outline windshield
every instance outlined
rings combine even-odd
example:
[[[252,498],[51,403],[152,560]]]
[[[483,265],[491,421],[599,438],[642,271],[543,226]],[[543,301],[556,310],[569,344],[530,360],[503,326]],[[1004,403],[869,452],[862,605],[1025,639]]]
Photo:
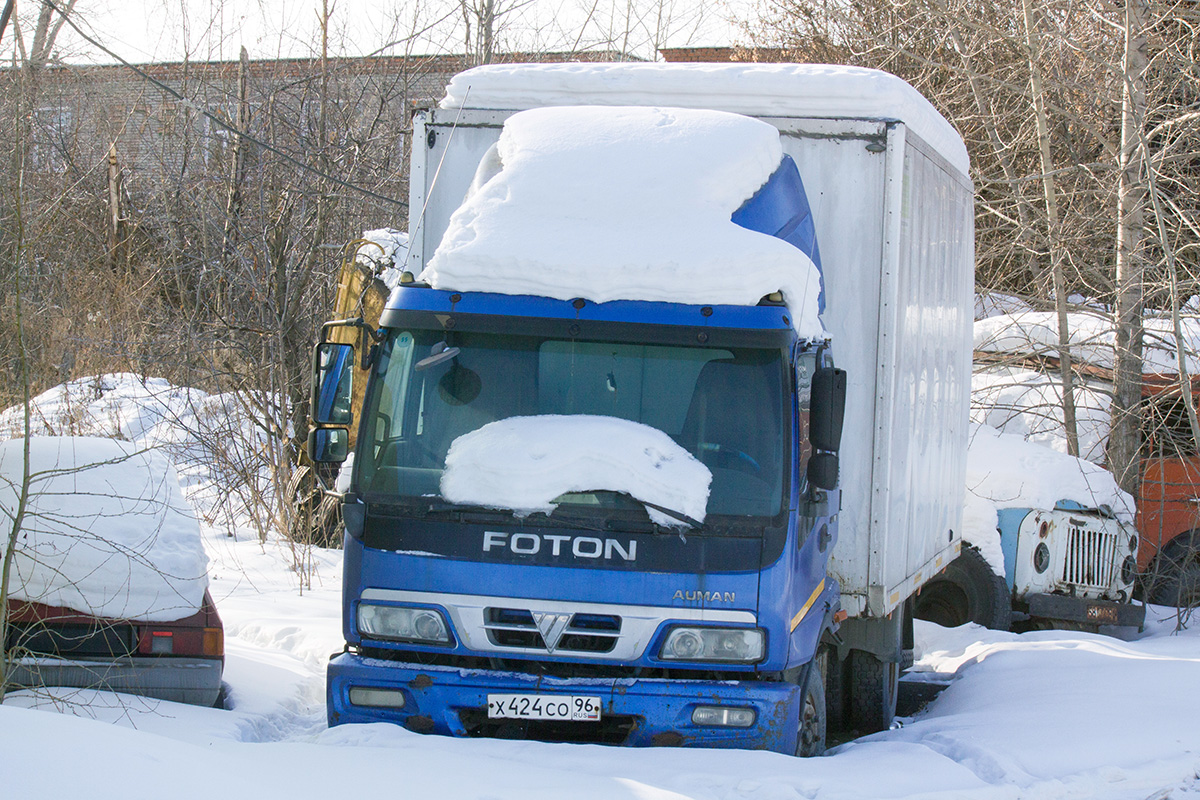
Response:
[[[602,415],[641,423],[662,431],[706,465],[713,474],[707,509],[709,515],[772,517],[782,509],[785,472],[784,362],[779,349],[664,346],[478,332],[450,332],[415,329],[392,331],[383,346],[379,367],[384,379],[375,381],[367,402],[356,467],[358,489],[368,501],[395,502],[421,497],[438,497],[447,452],[454,440],[487,424],[512,417],[540,415]],[[592,491],[558,497],[559,509],[574,514],[639,505],[599,486]]]

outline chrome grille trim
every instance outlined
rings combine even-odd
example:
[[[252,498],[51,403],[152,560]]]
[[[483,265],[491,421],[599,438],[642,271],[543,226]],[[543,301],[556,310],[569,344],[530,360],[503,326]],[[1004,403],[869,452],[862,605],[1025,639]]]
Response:
[[[464,647],[479,652],[548,654],[550,650],[544,646],[520,647],[497,644],[489,630],[511,630],[526,633],[538,633],[538,627],[505,624],[499,628],[489,620],[490,609],[505,609],[530,612],[532,621],[535,614],[568,615],[572,624],[578,615],[618,617],[621,629],[614,637],[614,646],[607,652],[583,650],[565,650],[560,646],[553,651],[564,655],[601,657],[607,660],[633,660],[641,657],[655,631],[665,621],[756,624],[756,616],[753,612],[693,607],[667,607],[559,601],[506,597],[496,597],[380,589],[369,588],[362,591],[361,600],[433,605],[445,607],[455,632]],[[583,628],[576,631],[577,635],[595,636],[613,636],[609,631]]]

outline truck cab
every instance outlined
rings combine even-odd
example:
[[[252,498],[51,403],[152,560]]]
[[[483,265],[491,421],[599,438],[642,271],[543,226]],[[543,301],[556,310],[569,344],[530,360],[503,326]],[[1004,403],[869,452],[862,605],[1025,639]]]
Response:
[[[330,663],[330,723],[391,719],[415,730],[462,735],[527,735],[632,744],[726,744],[796,751],[802,675],[839,606],[837,582],[825,579],[827,561],[835,539],[838,492],[810,487],[807,470],[813,448],[807,434],[813,377],[827,355],[798,340],[782,304],[769,302],[751,308],[630,302],[596,303],[451,292],[410,285],[394,293],[384,313],[356,451],[351,492],[342,506],[347,528],[344,627],[348,650]],[[632,495],[604,487],[584,487],[557,498],[552,511],[516,518],[511,511],[444,501],[439,494],[450,448],[464,435],[500,420],[546,416],[625,419],[663,431],[712,473],[704,523],[660,524]],[[530,702],[553,709],[559,699],[572,707],[566,719],[540,709],[496,717],[494,704]],[[469,667],[487,672],[478,681],[463,680]]]

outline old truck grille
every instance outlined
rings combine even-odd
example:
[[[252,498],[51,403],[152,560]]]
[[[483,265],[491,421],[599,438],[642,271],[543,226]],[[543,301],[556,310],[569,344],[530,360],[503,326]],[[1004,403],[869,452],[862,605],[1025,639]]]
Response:
[[[610,653],[614,648],[621,634],[621,617],[613,615],[586,613],[546,613],[517,608],[487,607],[484,614],[484,627],[490,642],[499,647],[534,649],[550,652]]]
[[[1112,585],[1115,571],[1119,566],[1117,556],[1117,534],[1090,530],[1071,523],[1063,567],[1062,580],[1067,583],[1090,587],[1105,589]]]

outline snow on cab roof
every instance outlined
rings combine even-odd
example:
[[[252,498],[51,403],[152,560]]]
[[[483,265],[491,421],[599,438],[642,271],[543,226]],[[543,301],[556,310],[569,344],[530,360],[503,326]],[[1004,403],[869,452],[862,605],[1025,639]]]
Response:
[[[736,225],[730,217],[781,166],[782,148],[776,128],[764,122],[732,113],[695,109],[590,106],[535,108],[508,117],[494,151],[485,155],[468,196],[452,216],[441,242],[420,278],[436,288],[605,301],[640,300],[701,304],[756,305],[764,295],[782,290],[798,334],[809,339],[826,338],[818,314],[819,272],[809,257],[789,242]]]
[[[713,109],[759,117],[777,116],[901,121],[966,176],[969,171],[969,157],[960,135],[926,98],[901,78],[878,70],[846,66],[811,64],[693,64],[625,63],[595,64],[540,64],[486,65],[457,74],[450,82],[441,108],[523,109],[556,105],[642,105]]]

